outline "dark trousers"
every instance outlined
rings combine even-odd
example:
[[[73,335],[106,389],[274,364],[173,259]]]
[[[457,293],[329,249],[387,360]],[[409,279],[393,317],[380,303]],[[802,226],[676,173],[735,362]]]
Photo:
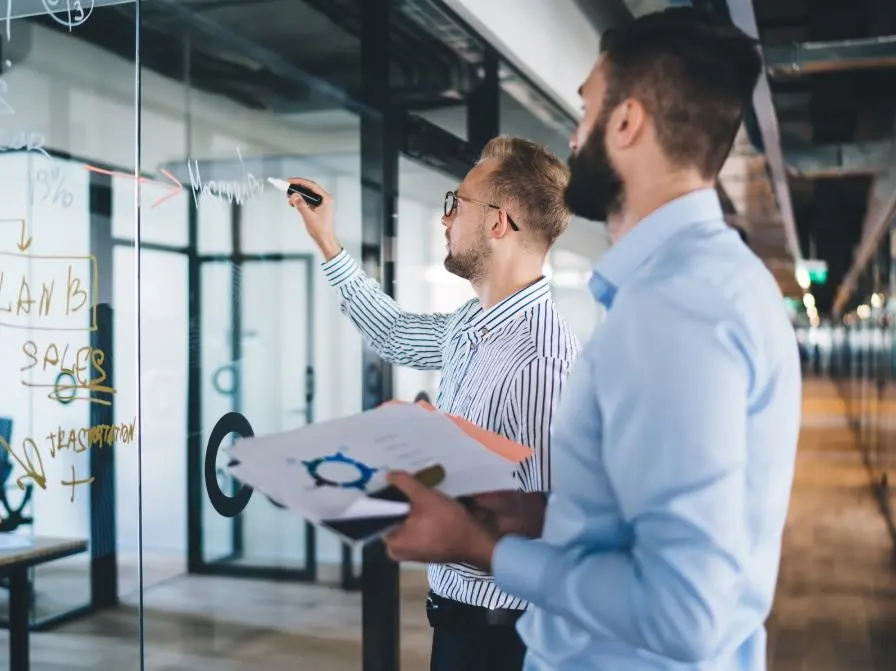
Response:
[[[471,628],[434,627],[430,671],[521,671],[526,649],[514,625],[493,625]]]

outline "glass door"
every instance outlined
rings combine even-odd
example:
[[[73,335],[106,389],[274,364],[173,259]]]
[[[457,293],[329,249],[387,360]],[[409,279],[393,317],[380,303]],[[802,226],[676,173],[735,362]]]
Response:
[[[240,500],[248,490],[229,475],[226,457],[213,446],[220,435],[227,442],[245,434],[262,435],[295,429],[313,421],[314,384],[313,351],[311,257],[301,254],[204,259],[201,265],[200,282],[203,306],[207,306],[203,316],[203,416],[211,420],[204,472],[209,493],[208,504],[203,510],[202,557],[211,572],[238,575],[288,575],[293,578],[313,580],[316,572],[314,528],[263,496],[253,494],[239,514],[231,502]]]

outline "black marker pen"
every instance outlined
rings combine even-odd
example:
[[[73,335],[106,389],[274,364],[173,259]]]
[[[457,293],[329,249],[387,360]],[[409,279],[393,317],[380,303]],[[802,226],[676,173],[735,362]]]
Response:
[[[319,194],[304,186],[291,183],[283,179],[268,177],[267,180],[271,185],[290,196],[296,194],[301,195],[306,202],[312,207],[316,207],[321,204],[322,198]]]

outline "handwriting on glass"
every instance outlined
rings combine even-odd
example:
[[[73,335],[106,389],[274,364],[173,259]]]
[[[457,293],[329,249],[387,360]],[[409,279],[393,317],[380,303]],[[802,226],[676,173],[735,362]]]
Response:
[[[47,435],[45,439],[49,444],[50,457],[54,458],[66,450],[81,454],[91,448],[112,447],[133,442],[135,435],[136,418],[130,422],[111,425],[105,424],[74,428],[65,428],[61,427]],[[0,449],[5,449],[11,459],[17,463],[24,473],[16,479],[17,486],[24,491],[26,481],[30,481],[43,490],[47,490],[47,478],[42,454],[38,444],[31,436],[22,440],[20,455],[0,436]],[[72,465],[72,477],[68,480],[61,480],[60,485],[72,487],[71,501],[74,501],[74,490],[76,486],[90,484],[95,478],[78,478]]]
[[[0,326],[40,330],[57,330],[72,331],[95,330],[95,306],[90,296],[90,265],[95,265],[95,257],[54,257],[0,252]],[[82,315],[88,314],[89,325],[83,325]],[[20,267],[31,265],[31,275]]]
[[[19,151],[36,152],[52,160],[45,148],[45,138],[42,134],[23,130],[0,129],[0,152]],[[8,100],[9,92],[8,83],[0,77],[0,116],[10,116],[15,115],[15,110]],[[11,63],[7,60],[5,64],[7,70]]]
[[[94,0],[42,0],[42,3],[48,14],[52,19],[71,30],[81,25],[87,21],[92,13],[94,6]]]
[[[211,180],[203,183],[197,159],[187,162],[189,177],[195,203],[198,208],[201,197],[213,197],[225,199],[230,203],[244,204],[248,199],[264,191],[264,182],[260,180],[252,173],[247,170],[239,148],[237,148],[237,155],[243,170],[243,181],[222,181]]]
[[[164,181],[152,179],[142,176],[141,175],[137,181],[142,184],[151,184],[165,189],[168,193],[155,201],[151,207],[154,208],[177,195],[183,191],[183,186],[177,178],[164,168],[159,171],[168,181]],[[107,175],[115,178],[132,179],[136,179],[135,174],[105,169],[90,165],[82,166],[87,170],[94,173]]]
[[[96,329],[96,307],[93,298],[97,294],[98,270],[95,256],[43,256],[27,253],[32,243],[25,219],[0,219],[0,233],[6,228],[3,224],[15,225],[19,232],[16,253],[0,251],[0,326],[33,330],[56,331],[92,331]]]
[[[90,18],[95,4],[95,0],[41,0],[42,4],[47,15],[55,21],[71,30],[83,24]],[[12,8],[12,0],[6,0],[6,10],[4,19],[7,42],[12,40],[12,32],[11,28],[13,15]]]
[[[92,331],[97,329],[95,300],[99,271],[95,257],[69,257],[39,256],[27,253],[33,242],[25,219],[0,219],[0,233],[13,227],[2,227],[3,223],[15,225],[18,232],[17,253],[0,252],[0,325],[37,331]],[[109,383],[105,368],[106,354],[102,349],[56,342],[48,337],[35,336],[24,341],[20,347],[26,363],[20,370],[28,374],[21,384],[33,388],[50,388],[49,399],[67,404],[77,399],[108,406],[116,391]],[[79,453],[92,448],[102,448],[132,442],[135,436],[136,417],[130,424],[96,425],[68,429],[60,426],[46,435],[51,459],[67,450]],[[41,446],[31,437],[24,438],[18,453],[0,436],[0,445],[25,473],[15,481],[22,490],[28,480],[44,490],[48,486]],[[60,484],[72,487],[73,502],[75,486],[92,484],[94,477],[78,478],[73,465],[70,477],[62,479]],[[61,181],[55,185],[61,202],[64,198]],[[54,179],[51,171],[46,179]]]
[[[44,203],[49,200],[53,204],[57,204],[67,210],[72,204],[73,200],[73,194],[65,188],[65,177],[61,175],[58,166],[50,170],[44,169],[37,170],[35,174],[35,188],[33,192],[33,197],[34,201]],[[39,195],[39,189],[42,193]]]
[[[39,346],[36,342],[29,340],[22,344],[22,351],[30,363],[20,368],[22,372],[33,370],[48,376],[46,380],[38,383],[21,380],[23,385],[32,388],[51,388],[48,398],[59,401],[85,400],[90,403],[111,406],[111,397],[116,394],[115,388],[104,384],[107,380],[107,375],[103,367],[105,354],[103,350],[87,346],[79,347],[69,359],[70,345],[65,343],[61,348],[52,342]],[[77,393],[82,390],[92,395],[83,396]]]

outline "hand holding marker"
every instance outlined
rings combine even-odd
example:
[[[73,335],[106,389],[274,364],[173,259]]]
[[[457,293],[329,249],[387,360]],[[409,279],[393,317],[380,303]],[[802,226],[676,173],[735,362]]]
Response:
[[[333,259],[343,250],[334,230],[334,204],[332,196],[321,186],[308,180],[296,178],[289,180],[268,177],[268,182],[277,189],[287,194],[289,204],[299,212],[308,233],[320,250],[326,261]]]

